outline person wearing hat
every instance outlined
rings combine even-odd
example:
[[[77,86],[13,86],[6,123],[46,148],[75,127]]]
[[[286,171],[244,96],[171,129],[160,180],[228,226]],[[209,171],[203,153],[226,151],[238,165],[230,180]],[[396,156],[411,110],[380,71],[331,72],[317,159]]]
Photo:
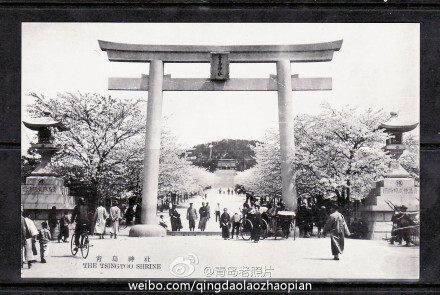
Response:
[[[80,234],[84,232],[89,230],[88,210],[88,206],[85,203],[85,201],[83,197],[78,198],[78,203],[74,208],[73,213],[71,219],[71,223],[72,223],[76,222],[75,231],[75,246],[76,246],[74,250],[77,250],[79,243]]]
[[[189,227],[190,231],[194,231],[195,227],[195,222],[198,218],[197,211],[194,207],[193,209],[193,203],[190,203],[190,207],[187,210],[187,219],[189,222]]]
[[[350,236],[350,232],[346,223],[343,215],[338,212],[338,205],[333,203],[332,208],[332,213],[329,217],[324,227],[323,232],[324,237],[328,233],[330,233],[331,247],[332,254],[334,255],[334,260],[339,260],[339,254],[342,254],[344,249],[344,236]]]
[[[118,202],[114,200],[113,205],[110,209],[110,219],[112,223],[111,225],[110,232],[110,238],[112,238],[114,233],[114,238],[116,239],[119,232],[119,221],[120,221],[122,217],[120,208],[116,205],[118,205]]]

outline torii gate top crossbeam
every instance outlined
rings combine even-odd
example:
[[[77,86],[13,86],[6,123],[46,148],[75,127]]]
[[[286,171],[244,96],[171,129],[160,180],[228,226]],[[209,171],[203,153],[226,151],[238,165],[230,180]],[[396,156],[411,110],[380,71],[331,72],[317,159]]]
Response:
[[[229,61],[237,63],[268,62],[275,62],[282,59],[286,59],[292,62],[323,62],[332,60],[334,51],[339,51],[342,45],[342,40],[323,43],[292,45],[257,45],[235,46],[209,46],[187,45],[142,45],[121,43],[117,43],[99,40],[99,45],[102,50],[107,52],[110,61],[129,62],[148,62],[152,60],[161,60],[165,62],[178,63],[185,63],[194,62],[207,63],[211,62],[211,53],[227,53],[229,57]]]

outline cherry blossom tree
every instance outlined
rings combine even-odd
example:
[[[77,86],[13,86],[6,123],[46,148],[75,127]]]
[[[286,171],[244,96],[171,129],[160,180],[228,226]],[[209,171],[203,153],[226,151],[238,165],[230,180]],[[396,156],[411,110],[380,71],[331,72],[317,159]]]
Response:
[[[118,197],[130,195],[140,197],[142,190],[142,177],[145,134],[145,101],[139,100],[119,100],[111,97],[97,94],[83,93],[74,94],[70,93],[60,94],[55,98],[46,98],[42,95],[31,93],[35,100],[34,104],[28,106],[29,113],[36,117],[49,115],[56,120],[62,121],[70,130],[62,132],[53,131],[60,150],[54,157],[53,162],[60,175],[64,177],[73,194],[86,197],[92,205],[100,199]],[[194,166],[186,159],[181,157],[182,150],[177,141],[167,129],[163,128],[161,144],[159,186],[158,195],[164,195],[169,192],[182,193],[189,193],[200,192],[212,179],[213,174]]]
[[[141,111],[145,102],[138,100],[119,100],[112,97],[89,93],[70,93],[58,94],[56,98],[47,98],[42,95],[30,94],[36,102],[28,107],[28,112],[35,117],[48,115],[60,121],[70,129],[63,132],[54,131],[60,151],[54,158],[53,162],[60,169],[74,171],[63,175],[71,180],[75,179],[88,187],[86,196],[92,202],[102,198],[119,194],[123,188],[120,177],[123,173],[126,163],[140,152],[137,142],[144,132],[144,115]]]
[[[348,106],[336,109],[325,103],[320,115],[302,115],[295,118],[295,157],[292,163],[295,169],[294,175],[296,182],[298,194],[300,198],[311,196],[329,197],[333,196],[337,198],[340,205],[345,206],[352,200],[359,200],[367,196],[374,182],[386,175],[390,161],[390,157],[383,148],[388,135],[379,128],[380,124],[388,120],[390,116],[381,111],[375,111],[370,109],[363,111]],[[255,167],[238,175],[237,180],[248,189],[261,196],[281,196],[281,174],[278,131],[274,130],[269,130],[261,144],[254,148],[257,163]],[[418,141],[412,137],[406,140],[410,147],[402,157],[402,164],[413,175],[418,175]]]

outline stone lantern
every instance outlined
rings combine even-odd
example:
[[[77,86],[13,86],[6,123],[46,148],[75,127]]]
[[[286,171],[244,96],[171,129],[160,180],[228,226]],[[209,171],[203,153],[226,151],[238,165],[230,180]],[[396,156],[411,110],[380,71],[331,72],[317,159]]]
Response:
[[[374,183],[369,195],[365,199],[365,203],[360,209],[360,217],[368,224],[368,239],[382,239],[390,236],[392,227],[391,217],[395,211],[390,206],[406,206],[408,211],[415,211],[419,210],[419,188],[415,186],[414,179],[410,177],[409,173],[401,166],[399,159],[406,148],[403,142],[403,133],[413,130],[417,127],[418,123],[408,123],[399,119],[396,113],[392,112],[390,120],[378,126],[392,136],[386,142],[385,150],[389,152],[392,158],[388,171],[384,179]]]
[[[403,133],[408,132],[413,130],[417,127],[418,123],[410,124],[399,119],[397,113],[391,112],[391,116],[390,120],[384,123],[379,126],[380,128],[384,128],[387,133],[391,135],[391,136],[386,142],[385,150],[388,151],[392,158],[393,159],[391,163],[390,168],[386,176],[388,178],[406,178],[410,177],[409,173],[400,165],[399,159],[402,154],[406,148],[403,142]]]
[[[31,148],[36,150],[41,156],[41,160],[39,165],[35,169],[26,179],[26,184],[22,185],[21,190],[21,203],[24,209],[30,211],[31,217],[38,223],[47,220],[49,211],[54,205],[57,210],[57,218],[60,219],[64,211],[72,211],[75,205],[74,198],[69,195],[69,188],[64,185],[64,180],[58,176],[51,166],[51,157],[59,150],[54,144],[54,139],[52,133],[51,128],[56,128],[61,131],[68,129],[60,122],[48,117],[42,117],[22,122],[29,129],[38,132],[38,142],[31,145]]]
[[[28,128],[34,131],[38,131],[38,142],[34,144],[31,144],[31,148],[36,150],[41,156],[41,162],[31,174],[31,176],[58,176],[53,170],[51,166],[51,159],[54,154],[59,150],[54,144],[54,139],[50,128],[56,128],[61,131],[67,130],[66,126],[63,126],[61,122],[54,120],[48,117],[43,117],[41,118],[37,118],[30,122],[23,121],[23,124]]]

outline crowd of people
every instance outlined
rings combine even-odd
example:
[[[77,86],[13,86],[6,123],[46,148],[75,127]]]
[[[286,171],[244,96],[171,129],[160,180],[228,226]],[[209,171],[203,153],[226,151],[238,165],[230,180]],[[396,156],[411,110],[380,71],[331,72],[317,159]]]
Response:
[[[120,208],[117,200],[114,200],[108,211],[101,201],[95,210],[90,210],[83,198],[79,198],[78,202],[73,211],[71,219],[68,211],[63,211],[61,217],[57,219],[57,210],[54,205],[49,212],[47,221],[41,222],[41,228],[37,229],[35,223],[30,219],[29,212],[22,209],[21,231],[22,235],[22,264],[27,263],[30,269],[38,254],[36,243],[39,242],[40,258],[42,263],[46,263],[51,241],[58,240],[58,243],[69,242],[69,225],[75,222],[75,246],[79,245],[79,233],[85,231],[99,236],[99,239],[104,239],[108,231],[111,238],[117,239],[121,220],[131,224],[141,224],[141,200],[130,199],[127,207],[124,203]],[[195,231],[196,227],[202,232],[206,231],[207,224],[211,218],[211,213],[215,215],[215,221],[221,229],[221,235],[224,240],[238,238],[245,219],[251,223],[250,240],[257,244],[262,236],[263,225],[265,230],[276,228],[280,229],[286,239],[290,233],[290,219],[282,220],[280,213],[287,209],[282,200],[275,198],[257,198],[248,193],[242,207],[235,212],[229,213],[227,208],[222,208],[218,202],[212,211],[210,205],[207,201],[208,195],[203,193],[201,206],[197,209],[191,201],[185,213],[189,231]],[[317,234],[319,238],[329,233],[331,238],[331,249],[335,260],[339,260],[339,256],[344,248],[344,238],[348,236],[361,239],[366,237],[368,229],[365,221],[355,218],[350,225],[351,233],[343,215],[339,211],[336,204],[327,207],[323,205],[313,209],[306,203],[301,202],[295,217],[300,233],[300,237],[312,237],[314,226],[317,226]],[[411,213],[406,212],[406,206],[397,207],[392,218],[393,226],[391,244],[406,242],[407,247],[411,242],[410,229],[414,224]],[[163,214],[160,215],[158,224],[168,230],[181,231],[184,227],[177,206],[189,200],[184,196],[180,197],[170,194],[164,201],[163,206],[168,206],[169,218],[171,227],[169,228]],[[223,189],[219,188],[219,194],[235,195],[243,193],[231,188]],[[55,230],[59,228],[57,236]]]
[[[22,265],[27,263],[29,269],[37,260],[38,253],[36,243],[38,241],[40,245],[40,259],[41,263],[46,263],[50,247],[50,241],[58,240],[58,243],[68,243],[70,234],[70,224],[75,223],[75,239],[74,244],[76,248],[79,246],[79,237],[82,232],[87,232],[98,235],[100,239],[104,239],[108,227],[109,229],[110,238],[117,239],[119,232],[119,223],[124,215],[118,205],[117,201],[114,200],[108,212],[101,201],[95,211],[91,211],[83,198],[78,198],[78,203],[74,208],[70,219],[68,210],[62,212],[62,216],[58,219],[56,206],[52,207],[48,214],[47,222],[43,221],[39,230],[30,216],[30,212],[22,209],[21,229],[22,251]],[[131,205],[125,212],[125,216],[130,216],[131,214],[133,219],[136,214]],[[56,230],[58,226],[58,234],[56,237]]]

